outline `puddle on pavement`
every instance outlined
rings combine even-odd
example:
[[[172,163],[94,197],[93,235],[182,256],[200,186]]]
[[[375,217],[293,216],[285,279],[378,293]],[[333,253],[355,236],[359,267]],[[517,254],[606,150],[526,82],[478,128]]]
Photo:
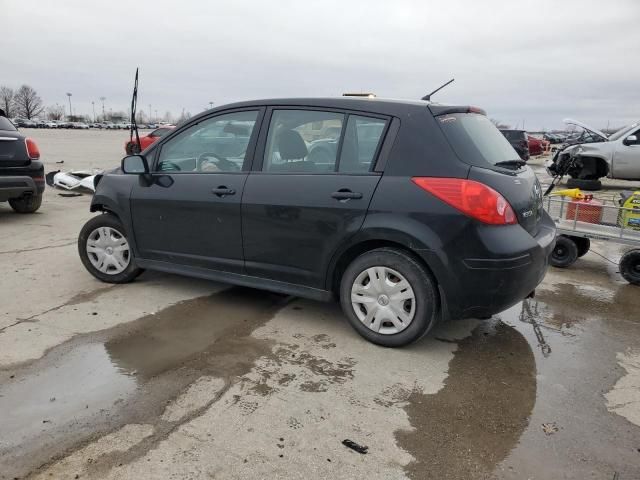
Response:
[[[640,295],[640,290],[637,286],[626,284],[617,286],[613,289],[606,289],[596,286],[591,287],[583,285],[570,283],[561,283],[554,285],[553,289],[540,289],[536,298],[553,308],[553,315],[547,319],[548,323],[557,327],[571,326],[582,321],[587,318],[600,318],[604,320],[622,320],[640,323],[640,316],[638,316],[638,299]]]
[[[412,393],[405,408],[411,424],[416,430],[396,432],[396,439],[400,445],[416,458],[405,469],[409,477],[416,479],[433,478],[469,480],[489,477],[496,465],[504,459],[517,443],[527,424],[536,399],[536,368],[533,353],[527,341],[518,331],[493,318],[477,327],[472,335],[458,342],[458,348],[449,366],[448,377],[443,388],[435,394]]]
[[[17,369],[0,371],[0,479],[20,476],[62,454],[84,440],[96,437],[127,423],[155,422],[168,401],[176,396],[189,384],[204,374],[226,378],[247,373],[257,358],[270,352],[270,343],[249,336],[253,330],[267,321],[288,301],[288,297],[245,288],[232,288],[210,296],[182,302],[128,324],[95,334],[83,335],[53,349],[37,361]]]
[[[536,401],[527,426],[506,458],[497,466],[492,478],[519,480],[523,478],[563,478],[570,479],[599,478],[640,479],[640,430],[625,419],[608,411],[604,395],[625,372],[617,363],[616,353],[637,346],[640,336],[640,323],[633,312],[637,301],[637,291],[634,286],[620,285],[598,295],[590,295],[591,289],[569,284],[554,285],[553,290],[540,290],[535,299],[527,300],[498,315],[526,339],[535,357],[536,383]],[[547,426],[552,429],[546,432],[543,426]]]

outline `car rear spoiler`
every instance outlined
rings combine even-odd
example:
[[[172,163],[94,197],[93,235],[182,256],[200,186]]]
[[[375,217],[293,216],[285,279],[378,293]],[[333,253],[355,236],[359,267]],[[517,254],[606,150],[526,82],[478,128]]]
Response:
[[[460,113],[475,113],[487,116],[486,115],[486,111],[477,107],[471,106],[451,106],[434,104],[430,104],[428,107],[433,115],[438,116],[447,114]]]

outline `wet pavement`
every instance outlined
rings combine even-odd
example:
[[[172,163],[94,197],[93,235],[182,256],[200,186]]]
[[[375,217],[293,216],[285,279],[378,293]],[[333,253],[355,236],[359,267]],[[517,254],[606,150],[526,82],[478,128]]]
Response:
[[[640,288],[626,284],[617,272],[618,247],[594,241],[592,249],[615,263],[590,252],[567,270],[551,269],[534,297],[487,321],[471,320],[440,325],[430,337],[403,349],[384,349],[365,342],[349,328],[337,306],[175,276],[146,273],[131,285],[107,286],[90,278],[79,263],[73,240],[78,227],[88,216],[86,198],[61,198],[49,190],[43,212],[31,217],[14,216],[0,204],[0,370],[0,478],[214,478],[611,479],[640,479]],[[344,438],[370,447],[364,456],[343,446]],[[26,238],[18,246],[12,238]]]

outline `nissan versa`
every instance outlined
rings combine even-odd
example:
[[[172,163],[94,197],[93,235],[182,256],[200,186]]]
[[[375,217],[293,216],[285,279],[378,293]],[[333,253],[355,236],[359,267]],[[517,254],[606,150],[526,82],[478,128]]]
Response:
[[[123,158],[121,168],[98,178],[90,211],[103,213],[87,221],[78,238],[79,254],[89,272],[104,282],[129,283],[145,269],[182,274],[322,300],[339,298],[345,314],[356,331],[371,342],[392,347],[405,345],[425,335],[439,320],[489,316],[502,311],[530,295],[543,278],[555,236],[555,226],[542,207],[541,189],[535,175],[481,110],[465,106],[448,106],[426,102],[347,97],[331,99],[296,99],[255,101],[232,104],[207,111],[171,132],[139,154]]]

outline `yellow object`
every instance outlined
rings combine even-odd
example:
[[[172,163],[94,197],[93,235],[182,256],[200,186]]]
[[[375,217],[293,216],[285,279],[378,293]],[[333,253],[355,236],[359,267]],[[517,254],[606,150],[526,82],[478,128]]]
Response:
[[[624,209],[620,210],[618,218],[618,224],[626,228],[630,228],[636,230],[640,230],[640,191],[636,191],[621,200],[621,205]]]
[[[581,191],[579,188],[569,189],[552,191],[549,196],[564,196],[572,198],[581,200],[586,198],[586,197]]]

